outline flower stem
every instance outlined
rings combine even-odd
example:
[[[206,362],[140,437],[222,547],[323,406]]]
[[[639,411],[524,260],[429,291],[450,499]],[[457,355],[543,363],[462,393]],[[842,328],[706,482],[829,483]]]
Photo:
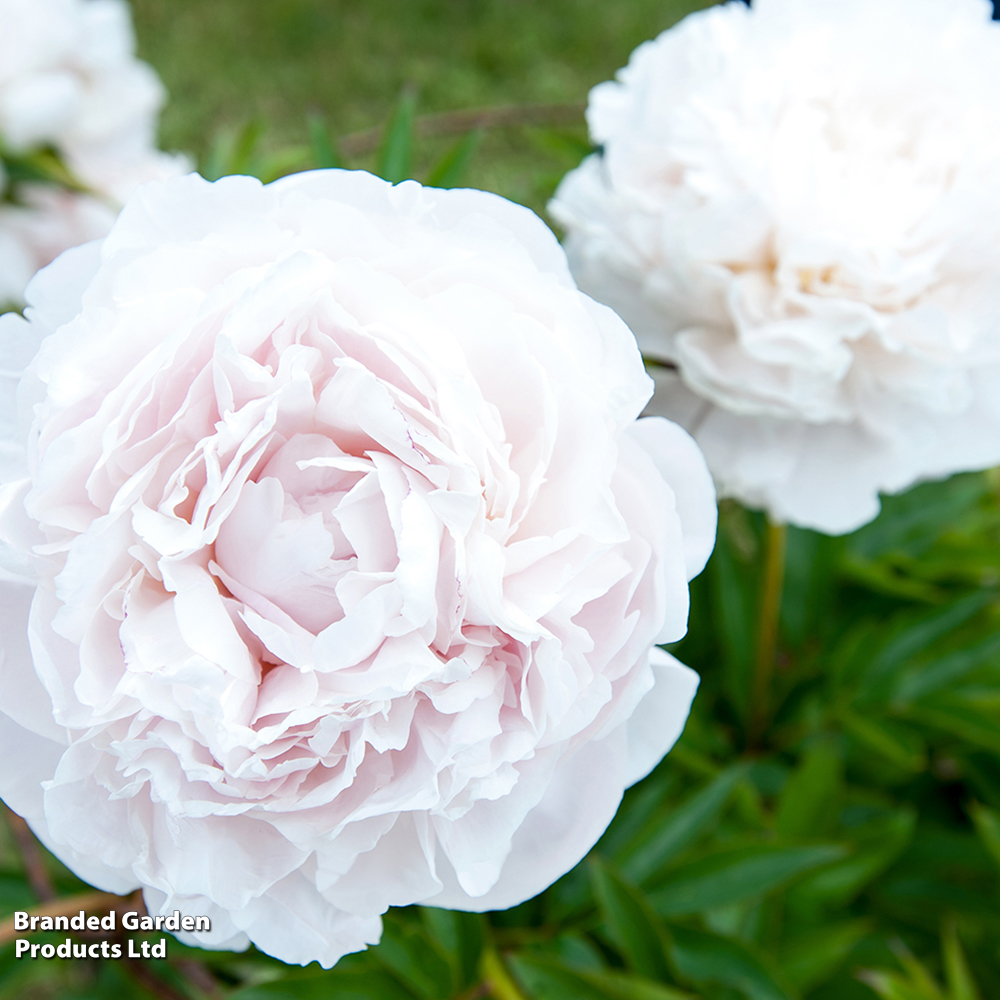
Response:
[[[780,613],[784,580],[787,526],[768,520],[765,537],[763,575],[754,670],[748,724],[748,746],[756,747],[769,722],[771,689],[775,663]]]

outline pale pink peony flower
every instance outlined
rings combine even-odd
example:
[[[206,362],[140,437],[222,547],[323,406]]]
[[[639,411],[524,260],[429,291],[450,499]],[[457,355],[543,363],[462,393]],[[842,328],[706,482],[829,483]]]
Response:
[[[381,912],[411,902],[474,910],[509,907],[539,892],[584,856],[612,817],[624,788],[648,772],[679,735],[698,679],[654,644],[678,640],[686,629],[689,578],[703,567],[715,538],[714,488],[700,452],[685,431],[660,418],[636,419],[652,392],[631,333],[616,315],[576,290],[557,241],[535,215],[492,194],[391,185],[362,172],[319,171],[264,186],[243,176],[210,184],[195,176],[140,187],[105,240],[67,252],[31,282],[27,316],[0,320],[1,371],[27,371],[6,386],[0,529],[6,542],[0,732],[2,794],[61,859],[92,884],[121,893],[142,885],[149,910],[210,915],[213,932],[187,938],[214,948],[254,944],[285,961],[329,964],[379,938]]]
[[[36,270],[67,248],[106,235],[122,203],[139,183],[183,173],[190,168],[185,158],[160,152],[155,147],[156,117],[166,95],[153,69],[136,58],[129,9],[124,0],[0,0],[0,145],[10,153],[25,154],[42,147],[52,147],[75,177],[93,192],[85,195],[43,184],[20,184],[17,193],[19,204],[0,204],[0,305],[23,301],[24,286]],[[6,185],[0,177],[0,194]]]
[[[702,445],[721,492],[767,509],[774,518],[834,533],[852,530],[878,514],[878,493],[899,491],[919,480],[1000,463],[1000,31],[985,0],[755,0],[752,8],[733,2],[694,15],[634,52],[626,69],[592,91],[588,115],[592,139],[603,148],[563,180],[550,209],[567,230],[566,249],[579,287],[618,310],[634,330],[645,356],[677,366],[677,375],[661,369],[652,409],[681,421]]]

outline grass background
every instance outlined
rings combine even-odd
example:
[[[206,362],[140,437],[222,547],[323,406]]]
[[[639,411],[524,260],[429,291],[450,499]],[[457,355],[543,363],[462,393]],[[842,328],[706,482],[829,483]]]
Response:
[[[653,774],[627,793],[617,818],[588,859],[538,898],[510,911],[479,916],[411,906],[387,913],[382,944],[327,971],[286,967],[260,954],[205,953],[170,942],[167,962],[16,962],[9,944],[0,949],[0,1000],[150,1000],[875,1000],[991,1000],[1000,996],[1000,475],[992,471],[924,485],[887,502],[878,520],[844,539],[790,530],[775,663],[761,732],[752,709],[765,562],[774,537],[761,516],[729,502],[722,506],[718,546],[705,572],[693,583],[690,633],[674,652],[701,673],[702,684],[683,738]],[[671,0],[413,0],[132,0],[140,52],[158,69],[172,96],[161,121],[163,145],[190,151],[205,165],[230,143],[229,161],[240,160],[238,135],[254,122],[261,135],[244,167],[292,152],[308,159],[307,116],[320,111],[335,136],[349,136],[389,121],[403,86],[416,87],[419,115],[496,105],[583,105],[588,89],[625,63],[631,50],[696,6]],[[463,180],[542,210],[558,180],[588,149],[581,116],[553,126],[513,126],[488,132]],[[50,897],[89,891],[51,856],[34,857],[31,836],[9,816],[0,825],[0,917]],[[411,167],[421,178],[455,137],[419,140]],[[350,157],[350,166],[376,166],[385,159],[372,150]]]
[[[351,133],[385,122],[404,84],[418,88],[418,114],[492,105],[585,102],[588,89],[625,64],[632,49],[692,10],[709,4],[680,0],[382,0],[135,0],[133,7],[140,54],[157,68],[171,96],[162,118],[161,140],[167,148],[184,149],[204,160],[214,137],[257,119],[265,126],[264,144],[273,150],[306,141],[306,114],[321,110],[336,135]],[[562,173],[582,154],[585,135],[582,113],[577,124],[554,136],[550,130],[511,128],[491,131],[473,159],[465,183],[503,194],[540,211]],[[417,172],[442,151],[442,141],[428,141],[417,149]],[[354,165],[371,166],[363,157]]]

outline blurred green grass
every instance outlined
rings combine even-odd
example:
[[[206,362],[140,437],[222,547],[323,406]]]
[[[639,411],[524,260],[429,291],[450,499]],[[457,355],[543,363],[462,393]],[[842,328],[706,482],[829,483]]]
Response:
[[[321,110],[337,136],[384,123],[403,85],[417,87],[420,113],[509,104],[584,102],[589,89],[626,63],[631,49],[707,3],[690,0],[421,0],[405,3],[393,0],[134,0],[133,7],[140,54],[157,68],[171,95],[162,117],[161,138],[164,147],[192,151],[202,163],[215,136],[257,119],[266,127],[264,144],[274,149],[305,142],[307,114]],[[563,172],[582,154],[586,136],[582,115],[577,126],[565,129],[563,145],[536,129],[510,128],[492,130],[478,151],[465,180],[468,185],[491,190],[540,210]],[[417,167],[425,166],[448,145],[445,139],[420,144]]]

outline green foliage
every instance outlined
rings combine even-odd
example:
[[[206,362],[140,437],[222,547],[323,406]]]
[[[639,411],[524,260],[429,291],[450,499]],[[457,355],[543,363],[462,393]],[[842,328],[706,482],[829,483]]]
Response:
[[[87,192],[87,188],[68,168],[56,150],[48,146],[22,151],[16,151],[6,148],[0,142],[0,179],[0,193],[4,202],[15,205],[21,203],[24,184],[41,184],[78,192]]]
[[[409,177],[414,126],[417,104],[417,94],[413,88],[405,87],[400,95],[397,105],[384,131],[384,136],[378,155],[375,172],[380,176],[394,184]]]
[[[361,162],[350,162],[342,154],[324,116],[314,111],[307,116],[308,144],[275,149],[267,144],[267,131],[261,119],[253,119],[236,130],[225,129],[218,133],[199,167],[203,176],[211,180],[234,174],[252,175],[266,183],[301,170],[362,166]],[[413,87],[404,87],[386,123],[375,131],[379,133],[374,162],[365,164],[377,175],[395,184],[410,178],[420,179],[427,185],[439,187],[459,187],[465,179],[484,135],[484,129],[475,127],[466,132],[420,175],[414,170],[413,163],[421,147],[416,136],[418,97]]]
[[[945,922],[942,932],[942,953],[946,985],[943,990],[931,973],[909,950],[902,941],[893,941],[893,950],[902,971],[890,969],[863,969],[858,971],[858,979],[866,983],[884,1000],[982,1000],[979,989],[973,977],[959,939],[954,919]]]
[[[14,150],[6,146],[0,135],[0,208],[16,208],[26,206],[30,201],[31,191],[39,186],[80,193],[88,193],[89,189],[67,166],[57,150],[49,145],[23,150]],[[0,300],[0,314],[10,311],[19,311],[20,305],[16,302]]]

